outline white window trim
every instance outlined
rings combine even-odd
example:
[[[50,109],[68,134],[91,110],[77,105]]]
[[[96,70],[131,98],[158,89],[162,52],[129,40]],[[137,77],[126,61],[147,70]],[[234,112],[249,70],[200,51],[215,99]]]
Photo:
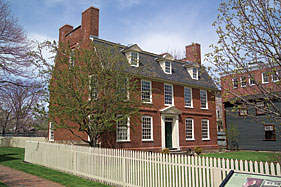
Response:
[[[239,86],[238,84],[236,88],[234,85],[234,80],[237,79],[237,83],[239,83],[238,78],[236,77],[232,79],[232,84],[234,89],[238,88]]]
[[[199,73],[198,68],[194,67],[193,67],[192,70],[192,79],[197,80],[198,80],[198,71]],[[197,74],[196,72],[196,77],[194,79],[193,69],[196,69]]]
[[[145,116],[142,116],[142,120],[143,122],[143,117],[147,118],[150,118],[151,120],[151,139],[143,139],[143,123],[142,126],[142,141],[146,142],[147,141],[154,141],[153,136],[153,117],[148,115],[143,115]]]
[[[166,84],[165,82],[164,87],[164,105],[167,106],[174,106],[174,95],[173,90],[174,92],[173,85],[171,84]],[[165,85],[167,85],[171,86],[172,90],[172,104],[166,104],[165,101]]]
[[[200,90],[200,108],[206,110],[208,109],[208,94],[207,90]],[[206,93],[206,108],[202,108],[201,103],[201,91],[205,91]]]
[[[186,127],[186,120],[191,120],[192,122],[192,138],[187,138],[186,136],[186,140],[189,141],[194,141],[195,140],[194,133],[194,119],[192,118],[185,118],[185,129]]]
[[[193,108],[193,97],[192,93],[193,95],[192,88],[186,87],[184,87],[184,93],[185,91],[185,89],[190,89],[191,91],[191,106],[187,106],[186,103],[185,103],[185,107],[188,108]],[[185,98],[184,97],[184,102],[185,102]],[[185,97],[185,93],[184,94]]]
[[[249,77],[249,86],[254,86],[255,84],[256,83],[252,84],[251,83],[251,77]]]
[[[164,72],[167,74],[172,74],[172,63],[169,61],[165,61],[164,64]],[[166,63],[169,63],[170,65],[170,72],[166,72]]]
[[[241,87],[247,87],[247,78],[245,76],[246,82],[245,80],[246,85],[243,86],[243,82],[242,78],[244,77],[240,77]]]
[[[139,53],[135,51],[131,51],[129,57],[129,62],[131,66],[135,67],[139,67]],[[132,64],[132,53],[136,53],[137,55],[137,64],[135,65],[136,64]]]
[[[269,75],[267,75],[268,77],[268,82],[264,82],[264,74],[268,72],[263,72],[262,75],[262,84],[265,84],[269,83]]]
[[[49,122],[49,141],[53,142],[54,140],[54,127],[51,127],[53,123],[51,122]],[[51,138],[51,131],[53,131],[53,138]]]
[[[141,80],[141,99],[143,103],[150,103],[151,105],[152,101],[152,82],[148,80],[142,79]],[[143,86],[142,81],[145,81],[150,83],[150,101],[143,101],[142,98],[142,84]]]
[[[274,74],[272,74],[272,82],[278,82],[279,81],[279,76],[280,76],[278,70],[277,72],[275,72],[277,77],[277,80],[274,80],[273,77],[274,77]],[[273,73],[274,73],[274,72]]]
[[[203,138],[203,133],[202,136],[202,140],[210,140],[210,131],[209,120],[207,119],[202,119],[201,122],[201,134],[202,132],[202,123],[203,121],[207,121],[208,133],[208,138]]]
[[[127,140],[117,140],[118,134],[117,136],[118,131],[116,128],[116,142],[130,142],[131,141],[130,138],[130,118],[128,118],[127,121]],[[118,126],[117,127],[118,129]]]

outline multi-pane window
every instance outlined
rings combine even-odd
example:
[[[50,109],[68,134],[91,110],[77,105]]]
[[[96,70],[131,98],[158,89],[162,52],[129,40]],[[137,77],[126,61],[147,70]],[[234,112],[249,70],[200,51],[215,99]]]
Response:
[[[96,76],[91,76],[93,75],[89,76],[89,94],[90,92],[89,96],[89,100],[96,100],[98,95],[97,86],[97,81],[95,77]]]
[[[188,107],[193,107],[192,98],[192,89],[190,88],[186,88],[185,86],[184,91],[184,96],[185,106]]]
[[[128,141],[129,139],[129,134],[128,119],[123,119],[125,120],[121,120],[117,122],[117,126],[116,139],[118,141]]]
[[[265,140],[276,140],[275,126],[273,125],[266,125],[264,126],[265,136]]]
[[[241,87],[246,87],[247,85],[247,81],[246,77],[242,76],[244,77],[241,77]]]
[[[275,82],[279,81],[279,77],[281,72],[280,71],[280,70],[273,72],[272,77],[272,81]]]
[[[49,125],[49,141],[54,141],[54,126],[52,122],[50,122]]]
[[[194,140],[194,126],[193,119],[191,118],[186,118],[186,140]]]
[[[239,112],[240,116],[247,116],[248,114],[248,110],[246,105],[244,103],[241,107],[240,105]]]
[[[262,75],[262,83],[268,83],[269,81],[269,76],[267,72],[263,72]]]
[[[166,105],[173,105],[173,86],[168,84],[164,84],[164,100],[166,101],[164,101]]]
[[[202,119],[201,124],[202,122],[202,140],[209,140],[210,139],[209,132],[209,120],[205,119]]]
[[[151,103],[152,101],[151,85],[151,81],[141,80],[141,98],[143,102],[146,102]]]
[[[249,84],[250,86],[255,85],[255,78],[253,74],[252,77],[249,77]]]
[[[238,88],[238,78],[233,78],[233,88]]]
[[[139,53],[135,52],[131,52],[131,65],[134,66],[138,66],[139,62]]]
[[[170,74],[173,72],[170,70],[172,70],[171,66],[171,62],[165,61],[165,73]]]
[[[260,101],[256,102],[256,108],[257,106],[256,111],[256,115],[260,115],[265,114],[265,105],[264,101]]]
[[[193,68],[193,79],[199,80],[198,79],[198,68]]]
[[[76,59],[75,54],[75,49],[73,49],[75,48],[71,49],[70,58],[69,60],[70,66],[74,66],[75,64],[75,57]]]
[[[207,109],[208,108],[207,97],[207,91],[205,90],[200,90],[200,97],[201,109]]]
[[[142,140],[151,140],[153,139],[152,130],[152,117],[150,116],[142,116]]]

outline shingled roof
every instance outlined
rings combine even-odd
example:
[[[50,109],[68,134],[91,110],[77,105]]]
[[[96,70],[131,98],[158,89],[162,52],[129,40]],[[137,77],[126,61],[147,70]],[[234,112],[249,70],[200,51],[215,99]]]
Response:
[[[203,66],[201,66],[198,69],[199,77],[198,75],[198,80],[192,79],[185,66],[188,65],[193,65],[193,64],[198,66],[196,63],[192,62],[176,60],[171,61],[172,65],[172,74],[168,74],[164,73],[157,59],[162,58],[162,55],[155,54],[145,51],[141,51],[143,52],[139,52],[139,67],[135,67],[131,66],[126,70],[130,73],[133,73],[142,78],[144,77],[153,80],[157,80],[163,82],[182,85],[190,87],[195,87],[205,89],[214,90],[218,90],[212,79],[208,74]],[[114,43],[94,37],[93,41],[101,44],[110,45],[116,45],[120,48],[120,52],[125,51],[129,48],[123,45]],[[126,58],[125,55],[124,53],[124,58]]]

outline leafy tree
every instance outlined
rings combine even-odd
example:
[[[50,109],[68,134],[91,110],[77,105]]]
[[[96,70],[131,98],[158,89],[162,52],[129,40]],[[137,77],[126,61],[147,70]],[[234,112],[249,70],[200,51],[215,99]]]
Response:
[[[61,44],[58,50],[55,67],[52,76],[50,87],[50,98],[49,115],[50,119],[55,125],[56,129],[66,129],[75,136],[95,147],[99,139],[104,133],[115,130],[117,124],[128,120],[133,121],[137,118],[141,106],[140,93],[138,86],[138,81],[134,76],[130,74],[129,66],[125,57],[121,55],[119,46],[109,46],[105,44],[101,44],[95,43],[86,48],[78,46],[73,50]],[[84,135],[88,135],[89,139]]]
[[[219,85],[221,80],[221,86],[224,91],[223,95],[224,99],[234,98],[244,104],[254,107],[258,110],[264,110],[270,118],[281,122],[281,111],[274,101],[281,99],[280,88],[281,72],[278,72],[281,67],[281,0],[226,0],[221,3],[219,9],[220,13],[213,25],[216,29],[217,34],[219,38],[217,45],[210,45],[214,52],[207,54],[206,59],[213,64],[213,73]],[[277,81],[272,84],[264,84],[260,81],[255,80],[254,70],[262,70],[267,72],[269,79],[273,76]],[[242,80],[238,79],[238,84],[244,84],[248,85],[245,89],[233,89],[233,85],[232,78],[237,77],[246,77]],[[246,96],[255,94],[258,98],[262,98],[266,103],[266,107],[257,105],[258,102],[253,102]],[[256,86],[249,86],[249,78]],[[220,81],[218,74],[223,77]]]

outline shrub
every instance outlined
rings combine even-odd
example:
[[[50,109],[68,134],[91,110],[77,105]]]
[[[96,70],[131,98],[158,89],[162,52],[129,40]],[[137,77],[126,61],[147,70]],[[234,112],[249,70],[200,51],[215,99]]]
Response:
[[[202,153],[202,148],[200,147],[195,147],[195,152],[198,156],[199,155]]]
[[[163,154],[168,154],[169,153],[169,149],[168,148],[164,148],[162,151]]]

